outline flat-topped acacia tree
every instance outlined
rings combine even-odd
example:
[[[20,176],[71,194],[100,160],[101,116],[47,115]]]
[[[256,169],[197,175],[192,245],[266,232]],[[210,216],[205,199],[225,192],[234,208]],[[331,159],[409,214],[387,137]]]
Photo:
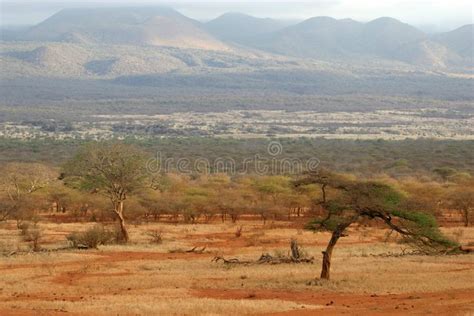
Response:
[[[64,165],[62,176],[66,184],[75,188],[81,190],[103,194],[111,201],[114,212],[119,222],[123,239],[126,243],[130,238],[126,227],[124,215],[124,203],[127,197],[147,188],[151,186],[153,178],[147,167],[148,155],[134,146],[117,142],[95,142],[86,145],[79,149],[75,156]]]
[[[352,224],[364,219],[379,219],[392,230],[398,233],[410,244],[427,253],[440,252],[457,248],[457,244],[443,236],[439,230],[435,219],[432,215],[412,209],[410,201],[403,193],[384,183],[373,181],[354,180],[328,171],[321,171],[309,174],[295,183],[297,187],[304,184],[317,184],[320,188],[320,197],[316,203],[324,210],[325,214],[323,218],[315,219],[308,223],[306,228],[315,231],[321,230],[328,231],[332,234],[326,249],[323,254],[322,268],[320,278],[328,280],[330,276],[331,255],[338,239],[344,236],[348,227]]]

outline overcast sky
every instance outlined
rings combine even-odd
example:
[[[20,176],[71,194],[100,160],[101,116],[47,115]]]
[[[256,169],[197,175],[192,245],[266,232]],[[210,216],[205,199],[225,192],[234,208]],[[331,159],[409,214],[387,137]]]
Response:
[[[1,8],[1,25],[28,25],[40,22],[63,8],[78,7],[117,6],[164,5],[173,7],[185,15],[200,20],[208,20],[228,11],[235,11],[249,14],[260,17],[270,17],[284,19],[300,20],[314,16],[331,16],[337,18],[351,18],[361,21],[367,21],[383,16],[389,16],[417,26],[427,31],[442,31],[454,29],[462,25],[473,23],[473,0],[467,0],[329,0],[303,1],[292,2],[286,1],[261,1],[257,2],[248,0],[240,1],[178,1],[142,0],[135,1],[129,0],[87,0],[81,1],[73,0],[67,1],[45,0],[0,0]]]

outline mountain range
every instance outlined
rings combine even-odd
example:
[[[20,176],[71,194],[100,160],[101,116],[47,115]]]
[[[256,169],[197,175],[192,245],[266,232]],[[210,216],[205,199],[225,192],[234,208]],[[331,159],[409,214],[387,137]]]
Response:
[[[248,16],[225,15],[207,23],[207,31],[226,42],[233,41],[245,46],[287,56],[322,59],[326,60],[341,59],[357,59],[380,58],[405,62],[413,64],[439,67],[460,66],[472,66],[474,38],[473,25],[467,25],[453,31],[441,34],[431,35],[426,34],[414,27],[392,18],[383,17],[366,23],[357,22],[351,19],[343,19],[339,20],[329,17],[314,17],[297,24],[284,27],[275,20],[253,18]],[[239,25],[253,25],[249,29]],[[238,38],[231,34],[239,34]]]
[[[53,41],[92,44],[147,45],[205,49],[210,50],[228,50],[227,46],[204,30],[200,23],[185,16],[170,8],[126,8],[68,9],[63,10],[18,36],[22,40],[45,41]]]
[[[165,73],[170,71],[225,70],[259,69],[263,66],[270,68],[319,62],[372,63],[394,63],[429,69],[452,69],[456,71],[471,72],[473,65],[474,25],[466,25],[450,32],[428,35],[414,27],[392,18],[381,18],[365,23],[347,19],[338,20],[330,17],[316,17],[294,24],[280,20],[258,18],[238,13],[227,13],[211,21],[204,23],[189,18],[171,8],[157,7],[132,8],[64,9],[35,26],[12,33],[2,33],[0,65],[7,74],[55,75],[78,76],[84,75],[111,76],[150,73]]]

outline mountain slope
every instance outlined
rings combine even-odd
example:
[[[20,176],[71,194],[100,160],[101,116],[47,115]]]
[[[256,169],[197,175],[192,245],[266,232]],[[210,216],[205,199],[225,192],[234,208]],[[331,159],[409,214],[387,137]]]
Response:
[[[445,46],[437,42],[430,40],[421,40],[423,41],[414,42],[404,45],[393,51],[393,55],[396,59],[417,65],[440,68],[444,68],[452,66],[461,66],[465,64],[462,58],[454,52]]]
[[[287,23],[269,18],[258,18],[239,13],[226,13],[206,23],[205,28],[216,37],[222,40],[231,42],[244,43],[258,35],[274,32],[287,26]]]
[[[300,57],[328,58],[345,56],[351,53],[356,43],[355,35],[361,30],[362,24],[358,22],[348,19],[342,20],[338,20],[328,17],[315,17],[271,34],[264,35],[254,42],[255,46],[258,48],[281,54]]]
[[[474,50],[474,24],[470,24],[461,27],[453,31],[440,34],[434,36],[433,40],[438,42],[444,45],[450,49],[454,51],[461,56],[467,58],[473,58]]]
[[[384,57],[392,57],[393,51],[403,45],[418,41],[425,38],[424,34],[413,27],[391,18],[381,18],[365,24],[349,19],[338,20],[328,17],[315,17],[302,22],[296,25],[288,27],[269,36],[262,37],[256,45],[262,49],[293,56],[322,58],[364,56],[364,55]]]
[[[282,21],[257,18],[238,13],[227,13],[205,24],[186,17],[173,9],[157,7],[132,8],[69,9],[61,11],[43,22],[21,33],[16,39],[39,42],[43,50],[31,51],[35,44],[38,49],[38,43],[30,43],[30,48],[15,54],[16,49],[5,52],[3,64],[18,63],[13,67],[26,73],[32,65],[39,66],[33,71],[41,71],[50,66],[56,69],[61,63],[69,70],[74,63],[74,73],[81,72],[101,76],[172,71],[176,69],[226,69],[244,67],[255,68],[258,64],[289,57],[287,62],[299,62],[307,58],[328,61],[334,60],[353,63],[393,63],[398,65],[402,62],[424,67],[443,68],[455,67],[463,71],[474,65],[473,59],[474,25],[468,25],[447,33],[429,36],[414,27],[391,18],[383,17],[364,24],[347,18],[339,20],[329,17],[314,17],[294,25],[284,26]],[[134,51],[134,55],[105,53],[95,56],[70,61],[64,56],[75,56],[74,52],[59,53],[62,47],[49,48],[51,42],[74,44],[85,49],[96,50],[97,46],[103,46],[106,52],[122,46]],[[147,52],[149,56],[135,55],[135,50],[143,50],[147,47],[156,49],[157,46],[177,50],[172,53],[162,53]],[[200,56],[196,49],[229,54],[229,56]],[[248,64],[244,60],[250,55],[259,56]],[[289,61],[295,58],[302,58],[298,61]]]
[[[338,20],[328,17],[315,17],[272,33],[263,34],[255,38],[249,45],[262,50],[284,55],[303,58],[313,58],[329,60],[340,59],[354,61],[358,59],[364,60],[381,59],[400,61],[426,67],[444,68],[449,67],[473,67],[474,25],[467,25],[451,32],[430,37],[416,28],[392,18],[383,17],[366,23],[362,23],[349,19]]]
[[[212,50],[229,50],[229,47],[218,40],[204,30],[199,22],[190,19],[171,9],[151,7],[152,8],[109,8],[87,9],[69,9],[63,10],[24,33],[21,39],[39,41],[53,41],[86,43],[167,46],[185,48],[194,48]]]
[[[253,54],[243,50],[227,51],[216,51],[210,50],[151,46],[82,44],[58,42],[0,42],[0,62],[1,76],[5,78],[38,76],[45,77],[98,78],[112,78],[117,76],[161,73],[238,72],[251,71],[264,68],[284,68],[298,66],[299,62],[283,57],[279,57],[259,52]]]
[[[6,70],[5,76],[19,71],[20,73],[29,74],[41,73],[46,74],[54,73],[58,75],[79,76],[83,73],[83,65],[90,57],[89,51],[77,45],[69,44],[50,44],[37,47],[31,50],[14,50],[1,54],[10,59],[2,62],[2,69]],[[14,71],[15,67],[20,69]]]
[[[363,53],[386,57],[398,57],[393,55],[393,51],[404,45],[407,45],[415,43],[425,39],[426,35],[421,31],[412,26],[392,18],[382,17],[365,24],[361,33],[357,35],[361,46],[360,48]]]

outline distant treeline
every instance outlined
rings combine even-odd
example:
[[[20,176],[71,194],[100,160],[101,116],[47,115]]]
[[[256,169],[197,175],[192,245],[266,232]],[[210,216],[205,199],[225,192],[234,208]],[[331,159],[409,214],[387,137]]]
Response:
[[[422,74],[389,75],[364,75],[358,76],[337,75],[327,72],[262,71],[258,72],[199,75],[146,75],[122,77],[112,80],[91,80],[42,78],[20,78],[0,81],[1,104],[0,109],[0,121],[16,121],[47,118],[77,120],[84,116],[89,120],[92,114],[150,114],[193,111],[200,112],[216,112],[232,110],[279,110],[296,111],[307,110],[325,112],[352,111],[369,111],[383,109],[450,108],[472,114],[473,87],[472,80]]]
[[[392,177],[414,177],[423,176],[439,178],[443,176],[443,172],[454,173],[467,173],[474,174],[474,141],[432,140],[426,139],[395,141],[373,140],[336,140],[303,138],[295,139],[232,139],[195,137],[196,138],[161,138],[146,140],[129,139],[125,141],[139,146],[161,161],[163,165],[166,159],[172,168],[176,168],[176,163],[181,159],[186,159],[192,166],[199,158],[208,161],[210,166],[206,171],[210,172],[223,170],[211,170],[213,166],[221,160],[225,162],[231,160],[235,162],[235,167],[238,171],[245,169],[250,173],[255,172],[254,164],[244,165],[248,161],[257,158],[270,165],[274,161],[299,161],[303,163],[316,159],[320,162],[318,167],[357,174],[374,175],[386,174]],[[15,162],[39,162],[58,166],[68,159],[84,141],[70,140],[29,140],[25,141],[6,139],[0,139],[0,163]],[[268,151],[271,141],[275,141],[278,146],[276,154]],[[286,173],[288,169],[278,170],[271,169],[272,173]]]

